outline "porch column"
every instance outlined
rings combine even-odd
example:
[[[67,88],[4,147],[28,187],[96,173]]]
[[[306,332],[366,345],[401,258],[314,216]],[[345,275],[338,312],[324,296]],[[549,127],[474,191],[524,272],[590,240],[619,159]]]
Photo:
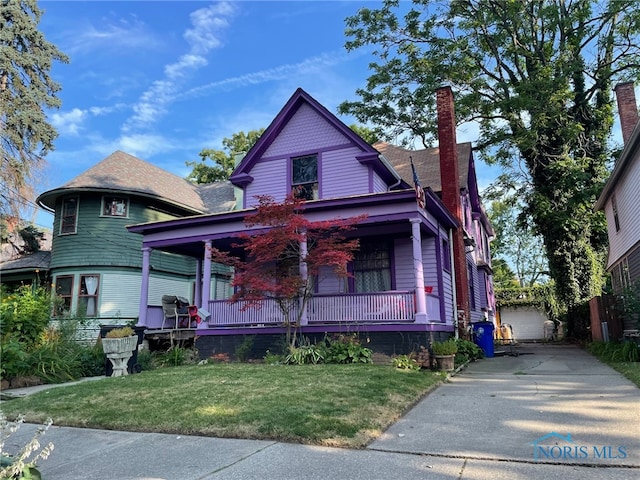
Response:
[[[196,264],[195,282],[194,295],[194,305],[201,306],[202,294],[202,259],[197,259]]]
[[[416,310],[415,319],[416,323],[426,323],[428,319],[426,307],[426,299],[424,286],[424,275],[422,255],[421,230],[420,228],[421,220],[416,218],[410,220],[412,229],[412,236],[413,258],[415,281],[415,288]]]
[[[137,326],[146,326],[147,324],[148,295],[149,287],[150,263],[150,257],[151,249],[148,247],[142,247],[142,261],[141,282],[141,286],[139,308],[138,321]]]
[[[204,257],[204,267],[202,283],[202,302],[200,308],[209,311],[209,306],[211,287],[211,258],[209,252],[212,245],[211,239],[204,242],[205,246]]]
[[[305,291],[308,287],[307,283],[308,281],[308,267],[306,261],[308,250],[306,233],[305,231],[303,238],[300,243],[300,262],[299,267],[300,275],[304,285]],[[302,311],[300,318],[300,325],[308,325],[307,311],[306,304],[305,307]]]

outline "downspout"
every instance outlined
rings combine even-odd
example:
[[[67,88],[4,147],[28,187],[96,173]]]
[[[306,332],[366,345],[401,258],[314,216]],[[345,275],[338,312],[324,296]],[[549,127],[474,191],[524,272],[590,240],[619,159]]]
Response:
[[[452,287],[453,307],[453,315],[454,337],[457,341],[458,337],[459,339],[458,324],[457,293],[456,292],[456,275],[454,265],[454,249],[453,240],[452,229],[449,229],[448,233],[449,243],[449,248],[451,271],[451,283]]]

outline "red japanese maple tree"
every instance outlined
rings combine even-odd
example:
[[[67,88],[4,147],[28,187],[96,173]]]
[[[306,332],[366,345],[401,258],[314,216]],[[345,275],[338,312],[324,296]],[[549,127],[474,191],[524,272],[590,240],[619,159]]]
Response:
[[[305,200],[290,195],[281,203],[277,203],[271,195],[255,196],[258,201],[256,212],[245,217],[244,222],[249,231],[239,235],[239,241],[232,246],[243,249],[243,256],[234,256],[227,252],[211,247],[210,254],[212,261],[234,267],[234,276],[232,284],[236,289],[230,302],[244,302],[242,309],[261,307],[265,301],[271,299],[276,302],[283,315],[283,323],[287,328],[287,345],[295,346],[297,329],[313,289],[313,279],[318,279],[328,266],[338,278],[348,277],[347,265],[353,258],[353,253],[359,246],[359,239],[347,239],[346,233],[354,228],[366,215],[344,219],[339,218],[323,221],[309,221],[303,214]]]

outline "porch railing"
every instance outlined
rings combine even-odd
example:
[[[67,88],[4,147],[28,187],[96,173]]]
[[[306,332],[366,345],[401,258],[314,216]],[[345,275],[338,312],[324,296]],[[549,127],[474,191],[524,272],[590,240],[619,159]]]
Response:
[[[308,301],[306,321],[311,324],[402,322],[414,322],[415,305],[413,292],[380,292],[378,293],[329,295],[315,295]],[[208,320],[209,326],[230,326],[243,325],[264,326],[284,323],[282,313],[274,300],[264,300],[259,308],[251,307],[244,310],[245,302],[230,303],[226,300],[217,300],[209,302],[209,310],[211,314]],[[297,318],[298,311],[291,312],[291,320]]]

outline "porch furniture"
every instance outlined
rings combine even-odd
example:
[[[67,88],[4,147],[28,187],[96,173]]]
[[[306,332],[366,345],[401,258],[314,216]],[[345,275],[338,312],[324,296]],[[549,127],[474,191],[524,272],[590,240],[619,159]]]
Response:
[[[165,321],[173,322],[175,330],[185,324],[185,328],[190,328],[190,315],[188,309],[188,301],[182,297],[171,295],[162,295],[162,306],[164,318],[163,321],[163,328]]]

